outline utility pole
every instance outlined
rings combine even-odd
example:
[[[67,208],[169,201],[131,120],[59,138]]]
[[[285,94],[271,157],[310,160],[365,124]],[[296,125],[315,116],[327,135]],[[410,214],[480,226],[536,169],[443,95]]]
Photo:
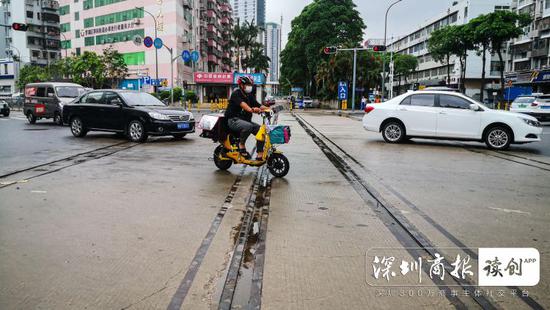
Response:
[[[353,51],[354,55],[353,66],[353,73],[352,92],[352,111],[356,110],[355,109],[355,101],[356,81],[356,77],[357,57],[357,51],[365,51],[369,49],[365,48],[345,48],[343,49],[337,49],[337,51]]]

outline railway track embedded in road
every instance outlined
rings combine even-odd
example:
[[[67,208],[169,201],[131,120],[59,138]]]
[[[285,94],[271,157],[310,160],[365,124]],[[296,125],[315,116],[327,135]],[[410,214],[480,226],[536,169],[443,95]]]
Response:
[[[262,288],[265,251],[265,245],[270,202],[271,182],[268,170],[265,166],[256,169],[254,179],[247,194],[246,206],[239,224],[227,269],[224,275],[220,280],[219,300],[215,300],[219,309],[245,308],[250,309],[260,309]],[[167,308],[169,310],[180,310],[193,284],[194,280],[225,215],[232,202],[234,195],[242,184],[242,179],[247,167],[243,166],[223,204],[213,221],[207,234],[202,241],[185,275],[172,298]]]
[[[0,189],[16,184],[26,182],[29,180],[53,173],[57,172],[61,170],[94,160],[106,157],[114,154],[134,147],[139,143],[123,142],[118,143],[98,148],[59,159],[30,167],[10,172],[0,176]]]
[[[395,207],[390,203],[370,184],[360,176],[357,170],[362,169],[369,173],[368,169],[336,143],[327,137],[301,116],[293,113],[294,117],[338,171],[342,174],[367,205],[374,210],[382,222],[392,233],[404,248],[415,247],[420,250],[406,249],[414,257],[426,254],[434,258],[436,252],[441,253],[427,237],[417,228]],[[458,297],[452,298],[446,295],[450,302],[457,308],[468,308],[473,305],[480,306],[485,309],[496,309],[500,308],[496,302],[484,296],[471,295],[462,299]],[[426,221],[445,236],[459,248],[461,248],[473,258],[477,258],[477,254],[466,246],[457,238],[438,224],[426,214],[407,200],[403,202],[410,206]],[[544,309],[533,298],[521,296],[521,300],[532,309]],[[473,286],[473,283],[449,277],[465,290]],[[441,290],[449,290],[448,284],[440,281],[434,281]],[[394,189],[389,189],[396,197],[403,201],[404,197]],[[372,200],[376,201],[376,205],[366,203]],[[448,274],[451,268],[445,268]],[[520,289],[516,287],[508,287],[514,289]]]

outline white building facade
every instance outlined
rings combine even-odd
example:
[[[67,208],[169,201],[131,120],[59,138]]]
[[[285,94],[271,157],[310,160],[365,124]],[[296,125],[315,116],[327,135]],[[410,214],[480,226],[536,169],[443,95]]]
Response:
[[[390,41],[388,45],[388,52],[407,54],[417,57],[419,65],[415,72],[408,77],[407,82],[402,88],[410,88],[410,84],[417,83],[421,86],[448,85],[457,86],[460,81],[460,64],[458,58],[452,56],[448,64],[435,61],[428,51],[428,42],[431,32],[448,25],[461,25],[482,14],[487,14],[499,10],[510,10],[510,0],[464,0],[455,3],[445,11],[424,22],[412,32],[398,39]],[[467,59],[464,85],[466,89],[466,94],[479,99],[480,82],[482,67],[482,58],[473,51],[469,51]],[[484,97],[490,101],[493,100],[494,91],[499,87],[500,75],[498,71],[498,58],[487,53],[486,64],[486,93]],[[394,77],[394,88],[399,84],[398,77]],[[447,70],[450,66],[450,81],[447,81]],[[404,83],[403,77],[400,83]]]
[[[240,23],[248,22],[256,24],[261,26],[265,24],[265,15],[266,5],[265,0],[231,0],[231,5],[233,9],[233,16],[235,21],[239,20]]]
[[[268,82],[278,82],[279,78],[280,59],[281,43],[281,25],[274,23],[268,22],[270,23],[266,23],[265,30],[265,38],[264,43],[265,51],[266,55],[270,58],[270,65],[267,77]]]

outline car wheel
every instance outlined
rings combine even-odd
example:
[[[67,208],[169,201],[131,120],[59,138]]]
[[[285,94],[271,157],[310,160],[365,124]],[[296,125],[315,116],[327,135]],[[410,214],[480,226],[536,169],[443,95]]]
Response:
[[[28,112],[27,115],[27,119],[30,124],[35,124],[37,119],[35,115],[31,112]]]
[[[385,141],[389,143],[399,143],[405,140],[406,138],[404,126],[400,123],[396,121],[391,121],[387,123],[386,123],[382,129],[382,135]]]
[[[173,137],[175,140],[181,140],[187,135],[185,134],[174,134]]]
[[[217,168],[221,170],[226,170],[230,168],[232,166],[233,162],[232,160],[224,160],[220,159],[220,155],[221,155],[223,150],[223,146],[220,145],[216,147],[216,148],[213,155],[214,162]]]
[[[4,113],[3,111],[3,116],[6,117],[8,117],[10,115],[10,111],[5,111]]]
[[[73,136],[78,137],[84,137],[87,133],[84,123],[80,117],[73,117],[70,122],[71,130]]]
[[[511,133],[509,129],[501,126],[497,126],[488,130],[485,137],[485,142],[487,146],[491,149],[498,150],[503,150],[508,149],[511,143],[513,138]]]
[[[61,116],[57,111],[54,115],[53,122],[58,125],[61,126],[63,125],[63,121]]]
[[[128,135],[131,141],[134,142],[142,142],[146,141],[148,136],[145,131],[145,128],[142,122],[138,120],[134,120],[129,123],[128,128]]]

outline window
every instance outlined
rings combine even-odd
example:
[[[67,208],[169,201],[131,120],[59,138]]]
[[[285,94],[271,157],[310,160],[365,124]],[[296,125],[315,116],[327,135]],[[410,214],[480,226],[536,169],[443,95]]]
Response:
[[[439,98],[439,106],[445,108],[465,109],[469,109],[470,105],[470,102],[464,99],[457,96],[447,95],[440,95]]]
[[[410,105],[411,103],[411,96],[406,97],[404,100],[401,101],[400,105]]]
[[[46,88],[44,87],[39,87],[37,88],[36,97],[45,97],[46,95]]]
[[[84,19],[84,27],[87,28],[94,27],[94,18],[92,17],[93,18],[88,18]]]
[[[549,9],[550,7],[550,0],[545,0],[545,9]]]
[[[145,52],[137,52],[133,53],[126,53],[122,54],[124,61],[127,65],[144,65],[145,63]]]
[[[75,38],[80,38],[80,30],[76,29],[78,30],[75,30]]]
[[[81,99],[81,102],[86,103],[101,103],[102,95],[103,97],[103,92],[92,92],[85,96]]]
[[[61,15],[62,16],[67,14],[70,13],[70,6],[68,5],[64,5],[66,6],[61,6],[59,9],[59,15]]]
[[[74,20],[77,21],[79,20],[79,12],[75,12],[74,15]]]
[[[8,73],[8,65],[6,64],[4,64],[4,74],[7,75]]]
[[[84,0],[83,5],[84,10],[92,9],[94,6],[94,1],[92,0]]]
[[[418,106],[433,107],[434,103],[435,95],[427,94],[424,94],[420,95],[414,95],[410,96],[410,105],[414,106]]]
[[[79,56],[81,55],[81,48],[76,48],[76,55]]]
[[[61,49],[70,49],[71,47],[71,40],[64,40],[66,41],[61,41]]]
[[[26,11],[26,17],[29,18],[33,18],[34,14],[33,15],[33,11]]]
[[[464,10],[464,19],[467,19],[468,15],[468,7],[465,7]]]
[[[135,18],[144,18],[144,11],[141,9],[132,9],[125,11],[119,12],[98,16],[95,19],[95,26],[99,26],[107,24],[123,22],[124,21],[131,20]]]
[[[112,4],[124,1],[126,0],[96,0],[94,1],[95,7],[98,7]]]
[[[118,95],[116,93],[112,92],[106,92],[103,101],[104,104],[115,105],[122,103],[122,101]]]
[[[91,46],[95,45],[94,37],[93,36],[91,37],[86,37],[85,40],[85,46]]]
[[[70,23],[63,23],[65,24],[60,24],[60,31],[62,32],[66,32],[70,31]]]

